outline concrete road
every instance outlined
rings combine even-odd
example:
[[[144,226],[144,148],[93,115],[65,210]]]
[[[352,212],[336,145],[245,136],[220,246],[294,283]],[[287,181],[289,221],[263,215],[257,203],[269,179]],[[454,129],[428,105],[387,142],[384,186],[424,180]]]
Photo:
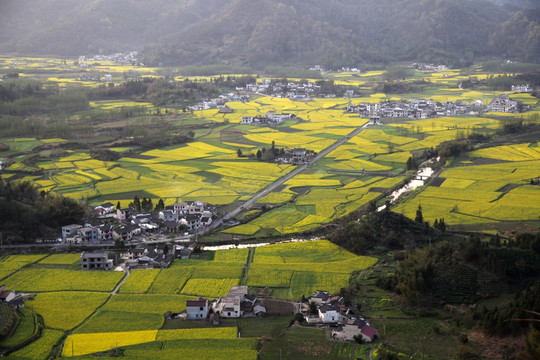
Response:
[[[368,127],[367,123],[361,127],[356,129],[343,138],[337,141],[327,148],[318,153],[310,162],[299,166],[287,174],[278,179],[274,182],[254,195],[249,199],[226,214],[220,219],[215,220],[207,227],[198,233],[198,235],[208,234],[220,226],[226,221],[232,219],[245,209],[249,208],[252,205],[259,199],[265,196],[304,170],[310,165],[318,161],[345,143],[351,138],[355,136]],[[61,243],[45,244],[24,244],[18,245],[0,246],[0,248],[9,248],[13,249],[20,248],[43,247],[69,248],[69,246],[78,247],[69,244]],[[109,243],[87,244],[83,246],[100,248],[114,246],[114,242]],[[158,243],[170,240],[166,238],[161,239],[145,241],[144,244]],[[180,239],[184,241],[194,237],[194,234]],[[125,245],[131,245],[130,242]]]
[[[356,129],[343,138],[337,141],[327,148],[318,153],[310,162],[299,166],[287,174],[278,179],[274,182],[254,195],[254,196],[226,214],[220,219],[215,220],[214,222],[199,233],[200,236],[211,232],[228,220],[233,218],[245,209],[249,208],[252,205],[259,199],[265,196],[304,170],[310,165],[321,159],[345,143],[351,138],[357,135],[362,131],[367,128],[368,124],[367,123],[361,127]]]

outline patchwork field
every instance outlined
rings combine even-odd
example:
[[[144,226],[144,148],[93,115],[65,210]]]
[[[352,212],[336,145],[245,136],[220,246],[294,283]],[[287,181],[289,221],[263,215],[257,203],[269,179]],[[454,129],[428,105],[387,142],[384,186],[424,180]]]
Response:
[[[347,285],[352,271],[367,269],[377,262],[377,258],[358,256],[353,254],[325,240],[316,241],[285,243],[271,245],[255,248],[255,254],[247,276],[247,286],[260,288],[269,287],[273,291],[273,297],[287,299],[295,299],[312,294],[315,290],[322,289],[334,292]]]
[[[28,268],[17,272],[8,277],[3,280],[7,287],[17,289],[18,291],[29,292],[69,291],[77,290],[98,291],[112,291],[117,284],[124,276],[123,272],[112,271],[103,273],[99,272],[85,272],[77,270],[34,268]]]
[[[262,162],[246,157],[238,157],[237,150],[248,156],[273,144],[279,148],[305,148],[319,152],[366,123],[367,119],[343,111],[347,104],[365,102],[375,103],[415,98],[429,98],[439,102],[460,100],[471,103],[479,99],[485,104],[501,93],[482,88],[460,89],[459,84],[472,77],[480,81],[491,76],[479,66],[463,70],[447,69],[443,72],[412,70],[405,81],[424,80],[430,84],[424,94],[387,94],[374,91],[373,86],[384,77],[385,71],[331,73],[326,76],[337,83],[358,88],[363,93],[363,97],[343,98],[314,98],[307,102],[256,95],[247,103],[231,102],[226,105],[234,111],[225,115],[214,109],[195,111],[183,125],[206,124],[212,127],[195,128],[196,140],[187,144],[143,151],[138,148],[117,146],[110,149],[122,155],[118,161],[103,161],[92,159],[88,150],[68,150],[54,156],[45,151],[40,152],[39,161],[32,165],[17,160],[7,168],[13,172],[43,170],[43,175],[23,175],[10,173],[5,176],[33,181],[41,190],[58,192],[75,199],[83,198],[93,205],[109,201],[127,206],[135,196],[151,198],[154,204],[162,198],[167,206],[179,200],[201,200],[218,205],[226,205],[244,200],[292,170],[293,166]],[[287,182],[286,187],[259,200],[259,204],[286,204],[246,224],[242,224],[225,232],[248,236],[291,233],[312,229],[349,213],[376,198],[386,189],[390,189],[402,180],[398,177],[389,179],[387,183],[371,183],[363,172],[376,172],[375,178],[404,174],[406,160],[413,154],[474,132],[489,133],[501,127],[499,117],[506,114],[495,113],[495,118],[466,116],[407,121],[400,119],[385,120],[386,125],[364,130],[310,168],[315,172],[299,175]],[[9,68],[14,60],[31,74],[37,69],[48,72],[76,70],[74,63],[64,63],[62,59],[0,57],[0,68]],[[269,111],[294,113],[296,118],[276,127],[240,126],[242,116],[264,115]],[[158,110],[152,104],[127,100],[95,100],[89,106],[96,111],[109,111],[126,108],[138,108],[142,115]],[[41,145],[66,143],[66,139],[60,137],[36,138],[0,139],[11,148],[5,155],[20,151],[28,152]],[[526,147],[501,149],[501,154],[480,150],[478,156],[509,161],[534,160],[536,150]],[[155,78],[157,69],[125,66],[104,62],[88,64],[93,68],[111,73],[115,82],[127,71]],[[47,77],[47,81],[65,88],[76,84],[78,80],[55,74]],[[537,99],[527,94],[511,94],[512,98],[520,100],[536,109]],[[366,184],[352,189],[346,185],[357,180]],[[533,120],[535,110],[518,116]],[[193,81],[207,81],[213,77],[193,77]],[[83,87],[96,85],[79,82]],[[178,113],[178,109],[167,109],[172,113]],[[446,209],[448,204],[440,203],[440,207]]]
[[[9,256],[0,257],[0,280],[30,264],[34,263],[40,260],[47,255],[11,255]]]
[[[351,175],[338,175],[332,174],[328,171],[320,171],[316,173],[306,173],[297,175],[287,182],[285,188],[278,192],[271,193],[257,202],[262,203],[286,203],[285,205],[267,212],[247,224],[243,224],[223,231],[225,233],[248,235],[266,235],[276,233],[286,234],[313,229],[340,217],[344,216],[368,203],[381,195],[380,189],[390,190],[404,179],[400,177],[385,178],[381,177],[359,177],[363,180]],[[296,196],[294,202],[289,202],[292,196]],[[376,188],[378,192],[370,190]]]
[[[205,354],[213,354],[207,359],[257,359],[257,338],[237,339],[237,327],[195,328],[172,330],[160,330],[164,323],[164,314],[168,312],[178,313],[185,310],[186,301],[202,295],[211,300],[228,292],[232,285],[246,284],[252,288],[270,287],[271,297],[278,299],[298,299],[303,295],[307,296],[317,289],[336,291],[348,284],[351,271],[366,269],[377,262],[377,258],[357,256],[325,240],[268,245],[250,249],[203,251],[198,259],[175,260],[168,269],[134,270],[120,288],[120,293],[113,295],[109,293],[123,273],[102,271],[86,272],[64,268],[78,262],[77,254],[14,256],[2,258],[1,262],[10,269],[15,259],[27,265],[21,271],[17,270],[4,281],[8,288],[15,287],[26,292],[37,292],[35,298],[26,302],[27,308],[42,316],[44,327],[42,337],[9,356],[18,359],[45,359],[64,336],[70,334],[63,344],[63,356],[78,359],[97,352],[110,352],[122,348],[127,359],[168,358],[180,355],[190,358],[203,348]]]
[[[489,148],[474,151],[468,154],[471,159],[470,163],[446,169],[440,174],[441,178],[445,179],[439,187],[428,187],[413,198],[397,207],[396,210],[410,217],[414,217],[418,204],[422,205],[424,218],[431,222],[438,218],[444,217],[445,221],[451,225],[474,224],[488,224],[503,221],[512,221],[537,220],[540,213],[540,186],[531,184],[531,180],[537,185],[540,174],[540,152],[536,151],[537,142]],[[473,165],[484,159],[497,160],[495,164]]]
[[[101,292],[67,291],[65,292],[53,292],[41,293],[36,296],[34,300],[29,301],[27,305],[31,306],[33,310],[40,314],[43,318],[45,326],[49,328],[61,330],[69,330],[77,326],[89,316],[101,305],[109,298],[109,294]]]

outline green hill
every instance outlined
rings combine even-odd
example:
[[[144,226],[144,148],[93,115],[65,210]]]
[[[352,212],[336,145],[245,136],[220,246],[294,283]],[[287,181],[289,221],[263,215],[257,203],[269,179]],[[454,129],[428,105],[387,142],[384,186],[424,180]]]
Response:
[[[534,3],[523,1],[509,5],[505,1],[469,0],[363,0],[257,0],[195,0],[176,2],[164,0],[146,1],[128,0],[75,2],[66,0],[3,0],[0,18],[0,52],[9,52],[71,56],[144,49],[144,61],[151,65],[181,65],[207,63],[245,64],[257,67],[272,64],[321,64],[332,67],[394,61],[419,61],[465,63],[475,59],[493,56],[501,56],[521,61],[540,61],[540,31],[538,7],[532,10]]]

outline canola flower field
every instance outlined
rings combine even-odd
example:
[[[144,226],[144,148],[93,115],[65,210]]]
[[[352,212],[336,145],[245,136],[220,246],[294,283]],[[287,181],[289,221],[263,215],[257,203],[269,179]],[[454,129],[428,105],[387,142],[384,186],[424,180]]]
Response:
[[[540,187],[531,184],[531,180],[538,181],[540,165],[540,154],[535,150],[539,144],[535,142],[477,150],[468,154],[471,160],[466,163],[446,169],[439,176],[445,180],[438,186],[429,186],[412,199],[398,206],[395,210],[409,216],[414,216],[418,205],[422,206],[424,218],[429,221],[433,221],[437,218],[444,217],[447,222],[453,225],[472,224],[491,224],[503,221],[537,220],[540,213]],[[484,159],[494,159],[496,163],[478,165],[474,163]]]
[[[165,358],[175,352],[190,358],[201,346],[220,359],[229,356],[240,359],[256,359],[258,339],[254,338],[237,339],[238,328],[231,327],[161,330],[166,312],[180,312],[185,310],[186,300],[202,296],[210,300],[227,294],[231,286],[246,283],[252,292],[254,287],[269,287],[275,299],[298,299],[303,295],[308,296],[318,289],[324,288],[334,292],[347,284],[352,271],[366,269],[378,262],[376,258],[355,255],[325,240],[316,241],[283,243],[248,249],[217,250],[203,259],[175,260],[168,269],[133,270],[122,285],[118,294],[110,295],[111,287],[123,277],[123,272],[70,270],[69,266],[78,265],[79,254],[21,255],[0,258],[0,266],[6,269],[7,275],[0,279],[9,288],[15,288],[22,279],[36,276],[37,272],[46,270],[40,278],[25,284],[24,291],[37,293],[34,299],[26,301],[26,307],[42,317],[45,327],[40,338],[10,355],[13,359],[46,359],[54,347],[62,346],[62,357],[78,359],[96,353],[124,349],[128,358],[146,357]],[[244,271],[251,250],[254,254],[250,267]],[[215,346],[223,346],[223,353],[212,353]],[[14,262],[23,264],[22,268],[11,266]],[[78,279],[85,279],[86,285],[74,286],[84,281]],[[59,268],[43,268],[52,265]]]
[[[196,130],[197,140],[187,144],[142,152],[131,147],[110,148],[123,156],[118,161],[100,161],[91,158],[87,150],[66,150],[62,155],[48,159],[46,154],[32,168],[18,160],[12,163],[2,177],[29,180],[45,191],[54,191],[75,199],[84,199],[92,205],[107,202],[129,204],[135,196],[151,198],[154,204],[161,198],[167,205],[186,200],[202,200],[217,205],[226,205],[245,200],[292,170],[294,166],[261,162],[236,155],[238,149],[247,156],[264,147],[305,148],[319,152],[366,123],[367,119],[343,111],[348,103],[397,101],[415,98],[429,98],[440,102],[461,100],[468,103],[480,100],[485,105],[502,93],[482,88],[462,89],[459,84],[468,79],[482,80],[506,74],[491,74],[476,65],[466,69],[447,69],[440,71],[413,70],[404,81],[425,80],[429,85],[424,94],[386,94],[374,91],[373,85],[384,79],[385,71],[327,73],[325,77],[341,85],[356,87],[360,95],[353,98],[313,98],[306,102],[256,95],[247,103],[233,102],[226,103],[233,113],[222,114],[216,109],[194,111],[192,123],[212,123],[218,126],[210,130]],[[536,121],[540,112],[537,99],[529,94],[510,94],[511,98],[531,106],[531,111],[521,114],[486,113],[481,116],[444,117],[410,121],[402,119],[385,121],[385,126],[370,127],[348,141],[303,173],[290,180],[283,189],[271,193],[257,203],[262,204],[283,205],[249,222],[224,231],[233,235],[256,236],[292,233],[312,229],[353,211],[398,186],[404,178],[406,161],[413,154],[474,132],[490,134],[500,128],[503,121],[511,115],[529,121]],[[433,205],[431,215],[445,218],[448,223],[467,224],[496,222],[512,211],[512,219],[530,220],[534,210],[517,208],[512,196],[498,199],[499,206],[494,209],[483,203],[479,196],[478,200],[462,203],[443,200]],[[61,88],[72,86],[95,86],[100,83],[84,81],[70,75],[80,71],[79,63],[62,59],[0,56],[0,70],[18,69],[21,78],[35,78]],[[112,82],[122,82],[125,72],[158,78],[160,69],[103,62],[88,61],[89,71],[112,75]],[[497,161],[537,160],[537,152],[527,144],[493,150],[484,148],[473,153],[476,158]],[[292,113],[298,117],[274,128],[240,125],[243,116],[265,115],[268,111]],[[0,140],[10,147],[9,153],[30,151],[41,145],[66,143],[66,138],[13,138]],[[157,111],[152,104],[126,100],[97,100],[90,103],[92,109],[105,111],[133,106]],[[429,192],[399,206],[398,210],[409,216],[424,196],[426,204],[438,197]],[[465,186],[449,176],[441,188],[451,193],[452,186]],[[41,169],[45,174],[20,176],[16,172]],[[192,81],[210,81],[212,76],[188,77]],[[520,166],[523,179],[536,176]],[[534,190],[523,187],[517,191],[534,196]],[[478,181],[460,176],[459,180]],[[490,188],[497,185],[491,180]]]

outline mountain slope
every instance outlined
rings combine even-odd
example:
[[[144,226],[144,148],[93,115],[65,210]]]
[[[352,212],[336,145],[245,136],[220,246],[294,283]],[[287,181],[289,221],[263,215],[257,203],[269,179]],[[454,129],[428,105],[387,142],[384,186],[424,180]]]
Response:
[[[151,2],[139,0],[89,0],[82,2],[63,0],[0,0],[0,52],[9,52],[72,55],[144,49],[144,61],[148,64],[176,65],[206,63],[231,63],[261,66],[272,64],[313,64],[318,63],[332,67],[370,62],[425,61],[466,62],[478,57],[503,56],[522,61],[539,61],[537,10],[525,9],[531,2],[524,1],[512,7],[482,0],[302,0],[192,0],[179,2],[168,0],[155,0]]]

